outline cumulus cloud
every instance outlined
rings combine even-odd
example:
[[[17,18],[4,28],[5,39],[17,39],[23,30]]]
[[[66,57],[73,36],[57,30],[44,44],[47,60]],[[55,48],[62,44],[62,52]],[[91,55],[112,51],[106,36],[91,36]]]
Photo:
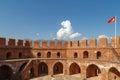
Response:
[[[72,23],[68,20],[64,21],[62,21],[61,24],[62,28],[60,28],[57,32],[57,39],[73,39],[78,37],[81,36],[81,33],[75,32],[74,34],[71,24]]]
[[[108,36],[104,35],[99,35],[98,38],[108,38]]]
[[[75,37],[81,36],[81,34],[77,32],[70,35],[71,40],[72,39],[77,38]]]

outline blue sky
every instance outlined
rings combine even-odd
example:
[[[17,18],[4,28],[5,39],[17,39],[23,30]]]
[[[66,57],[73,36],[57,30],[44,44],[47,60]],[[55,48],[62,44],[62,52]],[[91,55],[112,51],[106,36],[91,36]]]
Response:
[[[70,22],[72,29],[73,32],[70,34],[78,33],[80,34],[79,37],[75,38],[76,39],[88,38],[86,39],[94,38],[98,38],[98,36],[103,35],[110,37],[114,36],[114,23],[108,24],[107,21],[110,18],[117,16],[117,36],[119,36],[120,34],[120,18],[119,20],[120,14],[120,0],[0,0],[0,37],[4,37],[9,38],[9,37],[19,39],[30,39],[34,40],[39,39],[54,39],[57,37],[57,33],[62,27],[63,29],[63,25],[61,25],[62,22],[67,20],[70,21]]]

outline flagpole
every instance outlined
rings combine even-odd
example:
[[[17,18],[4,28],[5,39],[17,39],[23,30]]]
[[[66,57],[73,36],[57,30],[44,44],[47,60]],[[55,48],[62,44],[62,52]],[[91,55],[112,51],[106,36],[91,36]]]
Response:
[[[115,49],[117,47],[117,43],[116,45],[117,40],[116,37],[117,39],[116,34],[116,24],[117,26],[116,20],[117,20],[115,15]]]

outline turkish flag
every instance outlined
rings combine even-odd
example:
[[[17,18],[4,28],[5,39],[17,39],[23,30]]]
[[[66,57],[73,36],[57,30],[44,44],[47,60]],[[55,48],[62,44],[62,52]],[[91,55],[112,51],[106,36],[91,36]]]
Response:
[[[108,23],[111,23],[116,21],[116,17],[112,17],[114,18],[110,18],[108,21]]]

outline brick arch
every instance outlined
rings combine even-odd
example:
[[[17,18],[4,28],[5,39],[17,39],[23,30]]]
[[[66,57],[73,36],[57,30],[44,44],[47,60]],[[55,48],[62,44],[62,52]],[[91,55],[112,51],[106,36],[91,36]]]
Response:
[[[27,62],[25,62],[22,64],[21,65],[18,71],[19,73],[24,69],[27,64]]]
[[[58,62],[54,64],[53,69],[53,74],[62,74],[63,72],[63,64],[60,62]]]
[[[76,51],[74,54],[74,58],[78,58],[78,53]]]
[[[41,58],[41,52],[38,52],[37,54],[37,58]]]
[[[78,64],[76,63],[73,63],[70,65],[69,72],[70,75],[81,73],[81,70]]]
[[[61,53],[59,52],[57,52],[57,58],[60,58],[61,57]]]
[[[13,75],[13,71],[11,67],[7,65],[4,65],[0,66],[0,80],[12,80]]]
[[[1,65],[0,63],[0,67],[4,65],[9,66],[14,72],[15,70],[15,68],[12,64],[8,63],[2,63]]]
[[[83,58],[89,58],[89,52],[88,51],[84,51],[83,54]]]
[[[100,59],[101,57],[101,51],[97,51],[96,56],[97,59]]]
[[[87,78],[91,77],[98,76],[101,72],[100,68],[96,65],[94,64],[90,64],[87,68],[86,72],[86,76]]]
[[[42,76],[47,75],[48,75],[48,65],[44,62],[40,62],[38,65],[38,75]]]
[[[51,52],[49,52],[51,51],[47,52],[47,58],[51,58]]]
[[[120,73],[117,68],[113,67],[112,66],[109,70],[108,74],[109,78],[109,80],[120,80]]]

